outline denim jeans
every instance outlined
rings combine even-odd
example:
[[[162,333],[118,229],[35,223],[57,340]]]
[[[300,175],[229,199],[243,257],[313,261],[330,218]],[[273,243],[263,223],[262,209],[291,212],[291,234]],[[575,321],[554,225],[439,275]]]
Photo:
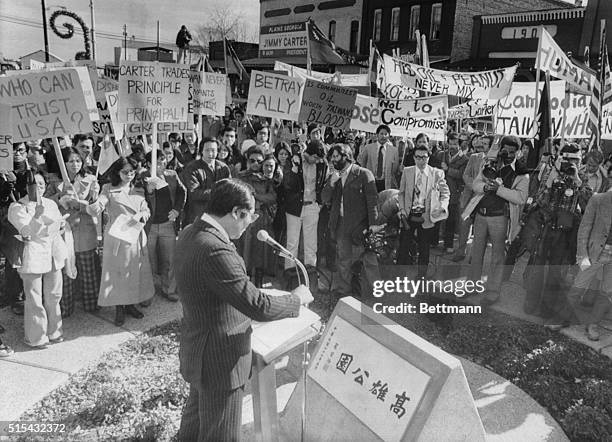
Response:
[[[174,257],[176,242],[176,234],[173,222],[169,221],[159,224],[152,224],[148,233],[147,242],[150,263],[156,287],[161,288],[162,292],[166,294],[171,294],[176,292],[176,282],[174,274]]]

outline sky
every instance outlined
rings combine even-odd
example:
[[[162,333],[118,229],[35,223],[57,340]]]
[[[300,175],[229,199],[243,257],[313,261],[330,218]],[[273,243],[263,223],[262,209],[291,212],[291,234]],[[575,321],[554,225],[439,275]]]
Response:
[[[113,47],[122,45],[123,37],[123,24],[127,25],[128,38],[135,34],[137,40],[142,39],[151,40],[155,46],[157,20],[160,20],[160,43],[173,43],[182,24],[194,30],[206,22],[208,11],[218,8],[228,7],[241,14],[247,22],[258,25],[259,21],[259,0],[94,0],[96,40],[96,57],[100,64],[113,61],[114,56]],[[0,54],[9,59],[15,59],[44,47],[41,0],[0,0]],[[60,39],[49,27],[49,51],[65,60],[73,59],[76,52],[84,50],[83,37],[77,34],[70,39]],[[88,26],[91,26],[89,0],[45,0],[47,8],[47,18],[56,10],[63,6],[80,16]],[[66,17],[60,17],[58,23],[70,22],[78,26],[74,21]],[[105,38],[99,33],[114,34],[114,38]]]
[[[160,43],[174,43],[176,35],[181,25],[186,25],[190,29],[196,29],[207,20],[208,11],[226,7],[242,15],[245,21],[258,28],[259,18],[259,0],[94,0],[96,40],[96,56],[99,65],[114,61],[114,47],[122,45],[123,24],[127,25],[128,38],[135,34],[137,40],[146,39],[151,41],[153,47],[156,39],[156,22],[160,19]],[[10,59],[15,59],[40,49],[44,49],[41,0],[0,0],[0,55]],[[49,51],[64,60],[73,59],[76,52],[84,50],[82,36],[77,35],[67,40],[58,38],[49,27]],[[48,18],[60,5],[77,14],[90,26],[89,0],[46,0]],[[66,22],[77,23],[61,16],[60,24]],[[565,0],[571,3],[575,0]]]

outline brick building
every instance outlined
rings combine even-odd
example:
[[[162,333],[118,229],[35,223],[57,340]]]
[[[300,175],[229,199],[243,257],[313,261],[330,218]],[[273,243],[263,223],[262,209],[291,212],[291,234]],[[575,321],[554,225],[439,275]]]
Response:
[[[260,0],[260,26],[279,25],[290,23],[304,22],[311,18],[326,36],[340,48],[351,53],[368,52],[368,45],[360,47],[362,14],[362,0],[333,0],[329,1],[307,0]]]
[[[585,24],[585,8],[572,8],[552,9],[537,11],[531,11],[520,13],[481,15],[473,18],[473,30],[470,59],[456,63],[455,66],[459,66],[485,70],[513,65],[518,61],[521,65],[516,78],[531,81],[535,77],[533,68],[535,61],[539,36],[539,26],[543,26],[553,37],[558,45],[566,52],[571,52],[573,57],[581,60],[583,53],[580,48],[580,40]]]
[[[530,11],[555,8],[559,9],[574,8],[572,4],[559,0],[498,0],[492,1],[474,0],[364,0],[361,40],[361,53],[367,53],[370,39],[384,52],[388,53],[395,48],[399,48],[401,53],[414,53],[416,46],[414,31],[418,30],[427,37],[429,54],[434,59],[449,59],[453,62],[470,58],[471,52],[474,17],[480,15],[506,13],[523,13]]]

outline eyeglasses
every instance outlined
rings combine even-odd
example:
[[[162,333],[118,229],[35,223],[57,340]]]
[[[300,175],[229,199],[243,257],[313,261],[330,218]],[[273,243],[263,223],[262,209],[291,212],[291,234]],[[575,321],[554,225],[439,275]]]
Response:
[[[249,214],[249,223],[253,223],[254,222],[258,219],[260,215],[257,213],[245,212],[248,216]]]
[[[424,160],[428,159],[428,155],[414,155],[414,158],[417,159]]]
[[[249,159],[248,158],[248,162],[251,163],[255,163],[262,164],[263,162],[263,160]]]
[[[135,175],[135,170],[131,169],[129,170],[121,170],[120,173],[126,175]]]
[[[20,153],[22,154],[27,152],[28,151],[24,148],[20,148],[15,150],[16,153]]]

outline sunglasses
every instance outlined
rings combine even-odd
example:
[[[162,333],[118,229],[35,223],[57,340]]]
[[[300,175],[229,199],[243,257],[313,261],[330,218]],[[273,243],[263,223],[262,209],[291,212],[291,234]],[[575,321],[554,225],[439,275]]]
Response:
[[[428,156],[426,155],[415,155],[414,157],[417,159],[423,160],[428,159]]]
[[[255,163],[262,164],[263,162],[263,160],[249,159],[249,163]]]
[[[131,169],[133,170],[121,170],[120,173],[126,175],[134,175],[136,173],[135,170]]]

